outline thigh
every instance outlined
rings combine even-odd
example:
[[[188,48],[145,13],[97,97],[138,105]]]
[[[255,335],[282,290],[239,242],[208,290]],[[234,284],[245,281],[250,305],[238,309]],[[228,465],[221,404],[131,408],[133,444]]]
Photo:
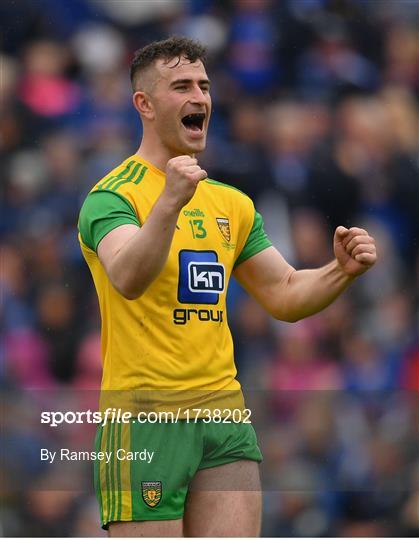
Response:
[[[116,522],[109,524],[108,533],[108,537],[183,537],[183,524],[182,519],[178,520],[154,521],[130,522]]]
[[[258,463],[254,461],[243,460],[198,471],[191,484],[186,503],[184,518],[184,536],[195,537],[256,537],[260,536],[261,518],[261,490]]]

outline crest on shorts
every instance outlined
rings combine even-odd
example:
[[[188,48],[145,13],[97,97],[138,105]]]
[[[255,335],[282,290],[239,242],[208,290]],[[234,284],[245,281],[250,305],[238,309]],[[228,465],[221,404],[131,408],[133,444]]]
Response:
[[[217,224],[220,231],[227,242],[230,242],[231,237],[229,219],[227,218],[216,218]]]
[[[162,493],[162,481],[149,482],[141,481],[142,493],[142,497],[144,501],[148,506],[153,508],[159,504],[161,499]]]

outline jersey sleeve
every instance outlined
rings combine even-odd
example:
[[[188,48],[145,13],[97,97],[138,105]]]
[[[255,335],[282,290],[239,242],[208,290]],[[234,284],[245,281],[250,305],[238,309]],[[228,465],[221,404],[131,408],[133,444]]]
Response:
[[[272,244],[264,230],[264,223],[261,215],[255,210],[254,213],[254,218],[253,225],[245,244],[234,265],[234,268],[254,255],[271,246]]]
[[[141,225],[134,209],[130,202],[124,197],[117,193],[108,191],[94,191],[89,193],[81,209],[78,224],[80,236],[84,244],[94,251],[96,251],[98,245],[105,235],[118,226],[128,224]]]

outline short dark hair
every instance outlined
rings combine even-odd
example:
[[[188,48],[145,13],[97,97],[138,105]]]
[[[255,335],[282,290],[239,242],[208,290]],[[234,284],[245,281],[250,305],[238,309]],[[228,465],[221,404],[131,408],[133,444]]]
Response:
[[[138,73],[149,67],[158,59],[162,59],[169,61],[174,58],[183,56],[192,63],[198,60],[205,61],[206,57],[206,48],[200,42],[184,37],[179,37],[175,36],[164,40],[153,42],[138,50],[134,53],[134,57],[130,69],[130,76],[133,89],[135,90],[135,85]]]

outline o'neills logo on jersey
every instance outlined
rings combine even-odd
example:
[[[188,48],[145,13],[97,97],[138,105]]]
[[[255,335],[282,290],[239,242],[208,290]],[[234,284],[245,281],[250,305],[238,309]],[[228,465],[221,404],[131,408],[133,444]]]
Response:
[[[223,236],[227,242],[230,242],[231,236],[229,220],[228,218],[216,218],[217,224],[220,231]]]
[[[190,210],[184,210],[183,213],[185,216],[194,217],[205,217],[205,215],[203,211],[197,208],[196,209]]]

